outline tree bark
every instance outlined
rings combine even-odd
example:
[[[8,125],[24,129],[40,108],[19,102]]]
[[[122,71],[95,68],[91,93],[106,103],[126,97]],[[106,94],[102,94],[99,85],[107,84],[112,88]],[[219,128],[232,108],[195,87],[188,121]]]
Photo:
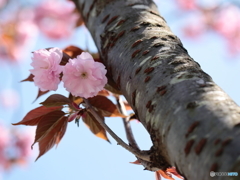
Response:
[[[210,76],[201,70],[200,65],[191,58],[179,39],[172,33],[165,20],[159,13],[155,4],[150,0],[80,0],[75,2],[84,20],[85,24],[89,30],[95,42],[101,57],[108,71],[108,75],[123,94],[134,110],[137,116],[149,133],[153,143],[151,150],[151,163],[152,170],[157,169],[165,169],[171,166],[175,166],[179,172],[187,179],[196,180],[205,180],[212,179],[209,174],[211,171],[220,172],[238,172],[239,176],[234,179],[240,179],[240,107],[219,87],[213,82]],[[216,179],[227,179],[220,176]]]

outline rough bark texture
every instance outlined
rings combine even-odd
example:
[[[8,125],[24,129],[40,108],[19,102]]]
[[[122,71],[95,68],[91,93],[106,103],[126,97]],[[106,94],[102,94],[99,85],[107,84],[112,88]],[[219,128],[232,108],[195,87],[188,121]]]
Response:
[[[179,39],[172,33],[165,20],[159,14],[156,5],[150,0],[80,0],[75,2],[84,19],[86,25],[92,35],[101,56],[110,76],[120,90],[133,108],[137,116],[149,133],[153,142],[152,153],[153,168],[160,168],[164,169],[170,165],[175,166],[178,170],[186,179],[203,180],[212,179],[209,175],[210,171],[225,172],[238,172],[240,176],[240,108],[236,105],[234,101],[213,82],[210,76],[202,71],[198,63],[191,58]],[[214,179],[232,179],[229,177],[216,177]]]

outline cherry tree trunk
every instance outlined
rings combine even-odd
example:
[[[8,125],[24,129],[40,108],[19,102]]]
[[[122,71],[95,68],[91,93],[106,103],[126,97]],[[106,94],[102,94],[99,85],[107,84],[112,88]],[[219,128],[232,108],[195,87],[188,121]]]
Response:
[[[240,109],[233,100],[214,83],[209,75],[202,71],[199,64],[190,57],[187,51],[183,46],[179,38],[172,33],[165,20],[159,13],[157,8],[153,1],[149,0],[79,0],[75,2],[79,11],[96,44],[102,59],[108,70],[109,82],[119,88],[136,113],[136,115],[150,134],[153,145],[151,152],[152,169],[164,169],[170,166],[175,166],[179,172],[187,179],[196,180],[203,180],[212,179],[209,174],[211,171],[220,172],[238,172],[240,176]],[[225,179],[228,177],[214,177],[220,179]],[[239,176],[234,178],[239,180]]]

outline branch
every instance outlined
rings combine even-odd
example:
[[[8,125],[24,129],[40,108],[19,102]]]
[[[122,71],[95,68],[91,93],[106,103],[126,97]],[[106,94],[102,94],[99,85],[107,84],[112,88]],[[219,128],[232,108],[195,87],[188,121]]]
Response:
[[[96,119],[101,126],[117,141],[118,145],[120,145],[127,150],[133,154],[137,157],[146,161],[150,162],[150,157],[146,151],[144,152],[139,151],[138,149],[134,149],[134,148],[128,145],[120,138],[109,128],[98,114],[91,105],[88,100],[84,98],[84,102],[86,103],[87,108],[92,114]]]
[[[129,117],[125,118],[122,118],[126,134],[129,144],[135,149],[136,149],[140,150],[138,146],[137,142],[136,142],[134,137],[132,131],[129,119]],[[123,101],[120,96],[116,95],[115,96],[117,103],[117,105],[119,110],[122,114],[127,116],[128,115]]]

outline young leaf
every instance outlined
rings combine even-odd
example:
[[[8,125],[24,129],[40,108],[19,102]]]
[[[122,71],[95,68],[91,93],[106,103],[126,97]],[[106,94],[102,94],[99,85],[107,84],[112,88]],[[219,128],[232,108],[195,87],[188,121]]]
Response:
[[[43,102],[39,104],[41,104],[47,107],[50,107],[63,105],[71,103],[70,99],[60,94],[54,94],[50,96]]]
[[[133,161],[135,162],[130,162],[130,163],[138,165],[141,165],[141,162],[138,160]]]
[[[49,92],[49,90],[45,91],[40,91],[42,90],[38,89],[38,94],[35,100],[34,101],[34,102],[41,96]]]
[[[39,158],[49,150],[56,144],[56,145],[60,142],[66,131],[67,125],[67,117],[63,116],[60,117],[60,115],[64,114],[64,113],[60,111],[56,113],[59,115],[53,116],[56,118],[55,121],[56,122],[52,121],[53,124],[47,122],[45,122],[50,120],[49,117],[43,118],[42,118],[41,122],[43,122],[43,125],[37,129],[36,133],[38,133],[38,132],[43,135],[40,137],[42,138],[38,139],[39,145],[39,154],[36,160]],[[40,123],[39,124],[40,126]],[[37,134],[36,135],[37,137]]]
[[[156,180],[161,179],[161,176],[164,178],[169,180],[174,180],[172,177],[169,176],[169,175],[164,171],[163,170],[159,170],[155,172],[155,175],[156,175]],[[162,175],[160,176],[160,175]]]
[[[168,172],[176,176],[181,179],[184,179],[177,171],[175,167],[170,167],[172,168],[167,168],[166,172]]]
[[[92,132],[94,134],[98,137],[108,141],[109,142],[110,142],[107,137],[105,129],[100,125],[94,117],[93,115],[88,112],[87,112],[81,117],[83,117],[82,119],[83,121],[89,128]]]
[[[99,96],[92,97],[94,98],[89,98],[89,100],[90,104],[98,109],[98,111],[103,115],[101,116],[110,117],[127,117],[125,116],[119,112],[116,106],[112,101],[107,98],[103,96],[97,95]]]
[[[84,51],[80,48],[75,46],[70,46],[66,47],[63,51],[65,53],[71,57],[71,58],[75,58],[83,52]]]
[[[34,126],[38,124],[40,119],[41,119],[41,117],[51,112],[62,109],[64,107],[60,106],[50,107],[48,108],[44,106],[40,106],[40,107],[34,109],[27,113],[27,114],[23,119],[23,120],[17,123],[12,124],[15,125],[27,125]]]
[[[99,90],[98,95],[105,96],[109,96],[110,95],[109,91],[108,91],[104,89],[100,91]]]
[[[124,103],[126,110],[132,110],[131,106],[127,103],[129,102],[124,102]]]
[[[27,78],[21,81],[22,82],[28,81],[32,82],[33,80],[34,75],[30,74]]]
[[[65,113],[63,111],[57,110],[58,111],[51,112],[46,115],[42,117],[41,118],[38,124],[36,131],[35,139],[33,144],[32,146],[37,142],[41,141],[49,132],[49,131],[54,130],[55,126],[59,123],[57,123],[60,118],[63,117]]]

